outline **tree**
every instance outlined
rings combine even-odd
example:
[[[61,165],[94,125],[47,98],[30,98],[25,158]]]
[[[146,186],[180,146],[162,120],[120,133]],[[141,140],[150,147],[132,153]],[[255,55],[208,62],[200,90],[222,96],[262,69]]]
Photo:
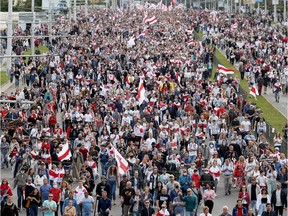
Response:
[[[24,3],[23,0],[18,0],[18,2],[17,6],[13,6],[13,11],[16,12],[27,12],[31,11],[31,8],[32,0],[26,0]],[[8,4],[9,0],[1,0],[0,6],[1,12],[8,12]],[[42,4],[42,0],[34,0],[35,2],[35,11],[41,11]],[[14,5],[14,2],[13,3]]]

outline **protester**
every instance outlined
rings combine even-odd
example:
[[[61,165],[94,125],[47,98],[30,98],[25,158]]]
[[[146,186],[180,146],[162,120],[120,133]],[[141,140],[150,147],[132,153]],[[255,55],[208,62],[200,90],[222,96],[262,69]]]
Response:
[[[13,198],[12,196],[8,195],[7,197],[7,201],[5,202],[1,202],[1,215],[17,216],[19,215],[18,210],[18,209],[15,204],[14,204],[12,200]]]
[[[71,200],[68,201],[68,206],[65,207],[64,210],[63,216],[76,216],[76,208],[77,207],[73,206],[73,201]]]
[[[227,206],[223,206],[223,209],[222,207],[223,213],[219,216],[231,216],[231,214],[227,211],[229,210]]]
[[[232,216],[242,215],[246,215],[248,210],[247,209],[247,208],[242,205],[242,200],[238,199],[240,200],[237,200],[237,204],[233,209]]]

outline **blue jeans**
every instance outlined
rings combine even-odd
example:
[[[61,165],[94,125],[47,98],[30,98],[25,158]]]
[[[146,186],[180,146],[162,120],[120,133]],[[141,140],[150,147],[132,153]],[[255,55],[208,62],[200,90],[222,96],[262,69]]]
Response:
[[[133,212],[133,216],[141,216],[141,213],[137,212]]]
[[[31,204],[29,211],[29,216],[38,216],[38,206],[34,204]]]
[[[112,196],[112,200],[115,201],[116,199],[116,180],[114,181],[109,181],[109,184]]]
[[[275,94],[275,97],[276,101],[279,101],[280,97],[280,91],[278,92],[273,93]]]
[[[101,162],[102,175],[106,175],[107,170],[105,168],[106,161],[105,163]]]
[[[263,215],[261,214],[265,211],[266,207],[266,203],[264,204],[260,204],[259,209],[257,214],[259,215]]]
[[[194,211],[190,212],[191,211],[186,211],[186,216],[195,216],[195,212]]]
[[[21,208],[22,204],[23,195],[22,192],[22,187],[17,187],[17,194],[18,200],[17,198],[18,204],[18,208]]]
[[[250,203],[250,208],[254,209],[253,210],[253,214],[256,215],[256,205],[257,201],[256,200],[252,200]]]
[[[191,156],[189,157],[191,162],[195,162],[194,161],[196,157],[196,155]]]
[[[8,168],[8,162],[6,157],[7,153],[8,152],[4,153],[2,151],[1,158],[1,165],[3,168],[5,164]]]

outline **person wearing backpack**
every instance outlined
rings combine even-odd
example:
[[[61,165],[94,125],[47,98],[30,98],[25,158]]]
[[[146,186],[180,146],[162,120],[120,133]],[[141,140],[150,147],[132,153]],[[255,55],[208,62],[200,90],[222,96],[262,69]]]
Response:
[[[18,209],[14,203],[13,204],[12,198],[13,200],[12,196],[8,195],[7,200],[4,204],[4,202],[1,203],[1,215],[17,216],[19,215],[18,210]]]

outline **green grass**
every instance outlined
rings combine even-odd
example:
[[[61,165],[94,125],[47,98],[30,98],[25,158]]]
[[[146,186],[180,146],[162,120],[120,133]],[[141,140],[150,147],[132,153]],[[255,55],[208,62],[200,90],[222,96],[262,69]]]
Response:
[[[0,74],[0,86],[3,86],[9,79],[9,78],[6,73],[6,71],[1,71]]]
[[[263,112],[263,116],[268,123],[272,126],[274,127],[277,132],[282,132],[283,124],[284,126],[287,121],[287,120],[284,115],[281,114],[278,110],[273,107],[271,103],[266,100],[263,96],[257,96],[257,100],[256,100],[252,97],[248,97],[248,100],[252,103],[256,104],[257,107]],[[234,76],[236,76],[240,78],[240,72],[232,65],[230,63],[220,52],[217,48],[216,52],[216,56],[215,56],[222,65],[228,68],[233,68],[235,71]],[[249,88],[248,84],[246,80],[243,80],[239,79],[241,80],[240,85],[243,90],[249,95]],[[215,69],[214,74],[217,69],[217,66],[213,65]]]
[[[39,46],[40,53],[43,54],[43,53],[48,51],[48,47],[44,46]],[[30,55],[31,53],[31,49],[30,49],[25,52],[23,52],[23,55]],[[35,50],[36,52],[36,48],[35,46]]]
[[[203,39],[203,33],[202,32],[198,32],[197,34],[199,38],[200,41],[204,40]]]

